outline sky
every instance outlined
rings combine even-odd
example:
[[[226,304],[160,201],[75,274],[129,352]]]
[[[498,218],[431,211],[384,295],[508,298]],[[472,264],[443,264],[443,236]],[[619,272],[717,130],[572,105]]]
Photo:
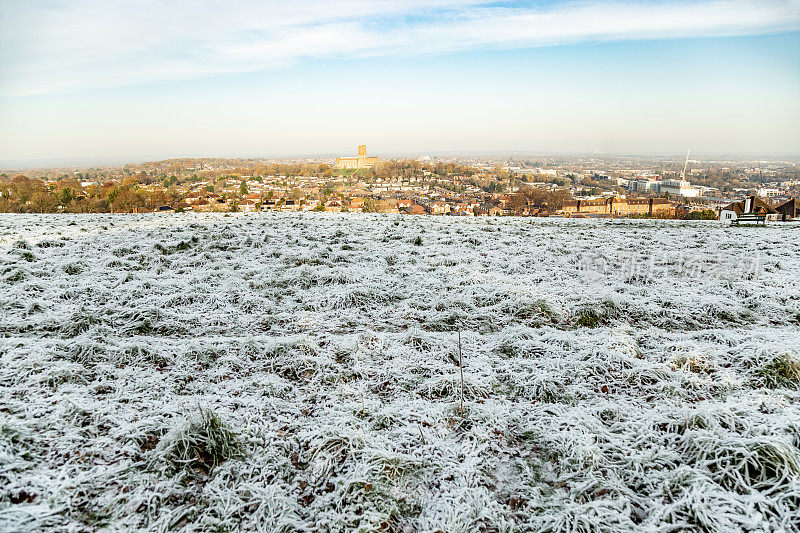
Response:
[[[139,160],[172,157],[263,157],[350,153],[363,142],[377,155],[482,151],[651,153],[736,153],[759,154],[800,153],[800,0],[601,1],[357,0],[328,1],[156,0],[0,0],[0,161],[95,159]]]

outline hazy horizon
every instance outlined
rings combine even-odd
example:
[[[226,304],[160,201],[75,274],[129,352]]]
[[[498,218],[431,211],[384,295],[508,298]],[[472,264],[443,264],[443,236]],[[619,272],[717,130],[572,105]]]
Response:
[[[800,151],[800,2],[739,0],[582,2],[441,0],[315,2],[173,2],[106,3],[95,0],[60,2],[1,3],[0,24],[0,164],[59,160],[136,161],[186,157],[300,157],[313,154],[349,154],[362,142],[375,154],[492,153],[586,154],[598,149],[610,154],[654,154],[685,153],[789,155]]]
[[[100,157],[76,157],[4,160],[0,160],[0,172],[11,170],[64,169],[76,169],[96,167],[106,167],[113,168],[127,165],[170,160],[191,159],[218,159],[267,160],[286,161],[307,159],[312,160],[332,159],[351,153],[329,153],[265,154],[155,155],[151,156],[125,157],[106,156]],[[453,151],[421,151],[417,153],[370,153],[386,160],[416,159],[427,156],[435,159],[476,158],[497,159],[502,158],[529,159],[540,158],[548,159],[561,158],[632,159],[677,161],[682,162],[686,155],[686,151],[654,152],[622,152],[618,153],[566,151],[559,152],[513,151]],[[800,160],[800,152],[750,153],[710,153],[690,153],[689,161],[720,161],[731,162]]]

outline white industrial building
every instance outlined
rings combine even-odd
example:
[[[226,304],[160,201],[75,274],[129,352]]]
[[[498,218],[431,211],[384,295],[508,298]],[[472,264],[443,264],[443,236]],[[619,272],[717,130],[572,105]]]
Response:
[[[660,185],[659,192],[661,194],[667,193],[673,196],[679,196],[691,198],[700,196],[700,190],[697,188],[692,186],[689,181],[683,180],[663,180]]]

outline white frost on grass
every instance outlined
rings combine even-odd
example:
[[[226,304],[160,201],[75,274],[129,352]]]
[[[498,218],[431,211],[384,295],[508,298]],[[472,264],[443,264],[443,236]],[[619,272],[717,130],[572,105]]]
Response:
[[[793,227],[731,228],[715,223],[509,219],[459,220],[419,216],[262,215],[0,216],[0,530],[166,529],[186,527],[205,530],[584,531],[790,531],[800,529],[800,240]],[[580,276],[575,264],[581,253],[628,254],[633,249],[667,258],[671,254],[762,255],[764,268],[760,276],[684,276],[679,272],[642,278]],[[460,417],[457,329],[462,330],[466,413]]]

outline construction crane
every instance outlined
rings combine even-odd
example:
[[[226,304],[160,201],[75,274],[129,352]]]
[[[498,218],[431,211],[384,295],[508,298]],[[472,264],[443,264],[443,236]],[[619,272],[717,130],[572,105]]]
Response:
[[[680,175],[680,177],[681,181],[685,180],[685,176],[688,164],[690,149],[688,149],[687,152],[685,163],[683,169],[683,170]]]

